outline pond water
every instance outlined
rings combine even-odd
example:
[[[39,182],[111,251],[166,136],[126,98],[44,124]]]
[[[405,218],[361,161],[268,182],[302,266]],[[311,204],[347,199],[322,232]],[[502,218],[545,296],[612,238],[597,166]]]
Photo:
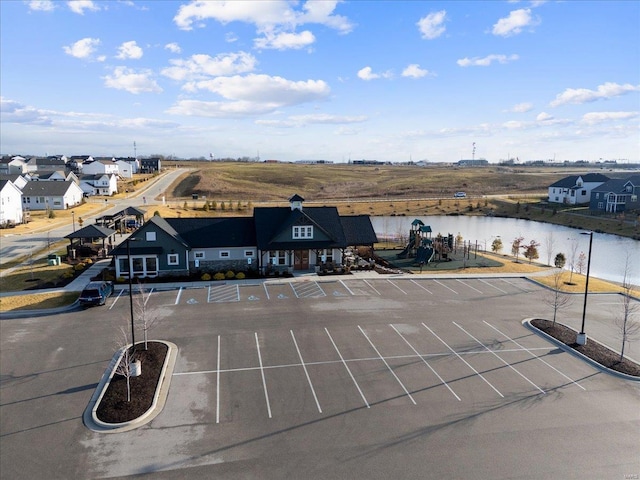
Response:
[[[456,237],[459,233],[465,241],[477,242],[479,248],[491,251],[491,245],[494,239],[499,236],[503,244],[502,254],[510,254],[512,242],[518,237],[524,237],[522,244],[527,244],[532,240],[538,241],[539,263],[552,264],[557,253],[563,253],[567,260],[567,269],[574,249],[576,264],[582,251],[585,256],[583,273],[586,273],[586,259],[589,248],[589,235],[582,235],[583,230],[544,223],[519,219],[473,216],[428,216],[420,217],[382,216],[370,218],[378,238],[408,239],[412,220],[416,218],[432,228],[434,237],[439,233],[443,235],[452,234]],[[593,233],[593,239],[590,272],[591,276],[615,282],[623,282],[625,266],[628,262],[627,278],[635,285],[640,285],[640,241],[608,234]]]

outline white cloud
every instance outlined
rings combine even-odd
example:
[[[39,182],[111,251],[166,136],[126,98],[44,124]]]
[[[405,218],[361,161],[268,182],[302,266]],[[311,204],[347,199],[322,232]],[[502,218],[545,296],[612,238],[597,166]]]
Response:
[[[168,50],[173,53],[177,54],[181,53],[182,50],[178,44],[174,42],[173,42],[165,45],[164,49]]]
[[[192,30],[195,21],[198,27],[202,27],[205,20],[212,19],[224,24],[235,21],[239,21],[255,25],[260,32],[278,27],[293,30],[297,26],[308,23],[321,24],[337,30],[343,33],[348,33],[353,27],[349,20],[342,16],[333,14],[337,4],[337,0],[318,2],[305,2],[300,10],[294,9],[295,3],[284,0],[275,0],[267,2],[262,0],[249,0],[240,2],[218,2],[196,1],[181,6],[173,20],[179,28],[185,30]]]
[[[478,57],[469,58],[465,58],[457,60],[457,64],[462,67],[475,66],[490,66],[494,62],[505,64],[519,59],[519,56],[516,54],[508,55],[510,56],[499,54],[492,54],[482,58]]]
[[[161,70],[161,74],[177,81],[190,81],[204,79],[208,77],[226,76],[241,73],[246,73],[254,70],[257,62],[255,57],[248,53],[242,51],[235,53],[223,53],[214,57],[204,54],[196,54],[185,60],[179,59],[170,60],[171,66]]]
[[[536,116],[536,121],[539,122],[548,122],[553,120],[554,118],[553,116],[545,112],[542,112]]]
[[[592,112],[584,114],[581,121],[584,123],[591,125],[597,124],[609,121],[622,120],[626,120],[636,118],[639,116],[639,112],[627,112],[620,111],[616,112]]]
[[[312,32],[306,30],[299,33],[289,33],[285,32],[276,34],[268,33],[263,37],[255,39],[254,44],[257,49],[275,49],[279,50],[294,49],[300,49],[312,44],[315,42],[315,37]]]
[[[96,11],[100,10],[100,7],[90,0],[72,0],[67,2],[69,9],[73,12],[82,15],[84,15],[85,10],[92,11]]]
[[[506,37],[521,33],[523,28],[528,27],[532,27],[540,23],[532,18],[530,9],[519,9],[517,10],[511,11],[508,17],[499,19],[493,26],[492,33],[495,35]]]
[[[640,91],[640,85],[625,84],[621,85],[616,83],[608,82],[602,85],[599,85],[595,91],[583,88],[577,89],[568,88],[562,93],[557,95],[555,99],[550,104],[553,108],[561,105],[570,103],[575,104],[579,104],[591,102],[601,99],[607,99],[636,91]]]
[[[113,74],[103,77],[105,82],[105,87],[123,90],[134,94],[145,93],[161,93],[162,89],[152,77],[152,72],[149,70],[143,70],[137,71],[124,67],[120,66],[113,69]]]
[[[69,46],[62,46],[65,53],[76,58],[83,59],[91,59],[98,46],[100,45],[101,41],[98,39],[88,37],[80,40],[76,42]]]
[[[405,77],[416,78],[420,78],[428,75],[430,71],[420,68],[419,64],[409,64],[402,72],[402,76]]]
[[[440,11],[431,13],[420,19],[417,23],[423,39],[435,39],[445,32],[446,28],[443,24],[446,18],[446,13],[445,9]]]
[[[220,77],[210,80],[195,82],[189,85],[191,90],[207,90],[224,98],[227,102],[206,102],[191,100],[182,100],[168,110],[170,114],[195,115],[221,117],[228,116],[242,116],[259,114],[271,112],[283,107],[306,103],[326,99],[330,93],[330,87],[322,80],[293,81],[278,77],[251,74],[246,76]]]
[[[140,59],[143,55],[143,50],[137,45],[136,41],[129,41],[121,44],[118,50],[118,54],[115,58],[122,59]]]
[[[28,2],[28,6],[29,10],[34,11],[53,11],[56,7],[52,0],[32,0]]]
[[[239,40],[236,34],[232,32],[227,32],[225,35],[225,41],[228,43],[233,43]]]
[[[368,81],[380,78],[390,78],[393,76],[391,72],[387,71],[382,73],[374,73],[371,68],[372,67],[368,66],[361,69],[356,73],[358,77],[363,80]]]
[[[531,111],[533,108],[533,104],[526,102],[525,102],[514,105],[510,111],[516,113],[525,113]]]
[[[309,114],[305,115],[297,115],[288,117],[299,124],[346,124],[361,123],[367,120],[367,116],[345,116],[325,114]]]
[[[24,105],[18,102],[1,97],[0,98],[0,121],[3,123],[12,123],[38,125],[48,125],[52,123],[50,118],[42,111],[32,107]]]

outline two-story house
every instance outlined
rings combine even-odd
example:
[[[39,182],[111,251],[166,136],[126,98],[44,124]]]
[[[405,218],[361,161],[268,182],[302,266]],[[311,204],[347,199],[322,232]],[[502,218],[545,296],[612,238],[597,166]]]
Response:
[[[636,210],[640,211],[640,175],[635,175],[622,179],[611,179],[593,190],[591,194],[589,209],[596,212],[617,213],[627,211]]]
[[[48,209],[55,210],[60,210],[67,209],[80,204],[82,202],[83,194],[82,190],[74,181],[41,181],[39,182],[29,181],[22,190],[22,203],[24,209],[35,210],[44,210]]]
[[[22,191],[9,180],[0,180],[0,227],[4,227],[12,225],[21,224],[23,220]]]
[[[110,160],[100,159],[102,160],[95,160],[92,162],[83,164],[82,171],[83,174],[89,174],[93,175],[102,174],[109,174],[119,175],[119,168],[118,164]]]
[[[110,196],[114,194],[118,193],[117,182],[117,176],[113,174],[81,174],[79,177],[79,183],[82,190],[87,196],[100,195]]]
[[[551,203],[558,203],[574,205],[589,203],[591,196],[591,191],[605,182],[609,180],[609,177],[598,173],[591,173],[583,175],[574,175],[566,177],[554,183],[548,187],[548,201]]]

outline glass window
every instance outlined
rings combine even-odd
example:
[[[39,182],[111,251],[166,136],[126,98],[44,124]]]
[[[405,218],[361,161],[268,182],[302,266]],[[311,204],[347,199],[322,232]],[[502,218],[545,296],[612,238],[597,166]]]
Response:
[[[313,238],[313,226],[294,226],[293,228],[293,232],[292,237],[295,239],[303,239],[307,238],[309,239]]]
[[[179,258],[178,254],[173,253],[167,255],[167,261],[168,265],[179,265]]]
[[[154,231],[149,231],[147,232],[146,233],[146,240],[149,241],[156,241],[156,232]]]
[[[229,258],[230,256],[230,251],[223,250],[225,251],[219,251],[219,257],[222,258]]]
[[[206,259],[205,258],[205,252],[203,251],[198,251],[194,252],[194,258],[200,260]]]
[[[153,275],[157,274],[157,259],[154,257],[147,257],[145,260],[146,274],[148,275],[153,274]]]

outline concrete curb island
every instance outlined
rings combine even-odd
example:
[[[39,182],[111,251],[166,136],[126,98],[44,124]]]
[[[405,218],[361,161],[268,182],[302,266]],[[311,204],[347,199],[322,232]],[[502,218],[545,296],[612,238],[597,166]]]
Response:
[[[526,328],[549,341],[550,343],[554,344],[564,351],[573,355],[589,364],[598,370],[602,372],[622,379],[636,382],[640,382],[640,377],[629,375],[609,368],[604,366],[585,355],[535,327],[530,323],[538,317],[525,318],[521,323]],[[588,340],[610,350],[611,348],[590,337]],[[555,323],[569,329],[573,330],[572,328],[559,322]],[[626,357],[629,360],[635,363],[639,363],[634,360]]]
[[[96,412],[102,398],[106,391],[125,350],[130,344],[116,352],[102,376],[100,381],[83,414],[83,422],[88,429],[100,433],[121,433],[138,428],[152,421],[164,409],[177,357],[178,348],[174,343],[160,340],[149,340],[149,342],[161,343],[167,346],[167,353],[160,376],[159,386],[156,390],[151,407],[141,416],[130,421],[114,424],[107,423],[98,419]]]

